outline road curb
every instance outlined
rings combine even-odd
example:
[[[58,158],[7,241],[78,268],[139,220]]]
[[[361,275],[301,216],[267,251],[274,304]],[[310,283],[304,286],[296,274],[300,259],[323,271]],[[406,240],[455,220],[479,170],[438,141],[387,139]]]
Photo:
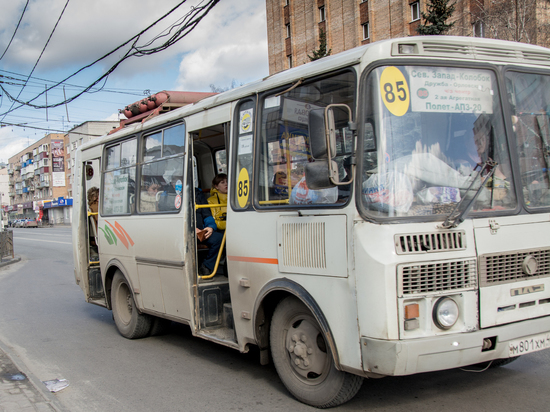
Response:
[[[2,259],[2,261],[0,263],[0,267],[2,267],[6,266],[10,264],[16,263],[20,261],[21,261],[21,257],[17,256],[14,256],[16,257],[5,260],[7,259]]]

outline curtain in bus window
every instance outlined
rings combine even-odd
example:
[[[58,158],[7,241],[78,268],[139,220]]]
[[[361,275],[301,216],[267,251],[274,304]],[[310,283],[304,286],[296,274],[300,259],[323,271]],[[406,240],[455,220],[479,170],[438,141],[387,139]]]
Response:
[[[463,198],[463,205],[477,194],[472,211],[481,211],[514,209],[517,204],[514,191],[511,166],[495,75],[489,70],[443,67],[404,66],[390,66],[375,69],[368,78],[363,130],[363,170],[358,174],[362,187],[362,202],[369,214],[382,217],[448,215]],[[497,164],[489,177],[493,164]]]
[[[550,131],[549,127],[550,111],[550,76],[546,75],[523,73],[508,72],[506,76],[507,80],[507,90],[512,110],[512,121],[520,167],[524,201],[528,207],[539,207],[550,206]]]
[[[351,185],[340,186],[328,189],[318,190],[309,189],[305,181],[305,164],[316,161],[311,156],[308,125],[308,115],[311,110],[323,108],[332,103],[344,103],[353,108],[355,100],[355,75],[351,72],[345,72],[335,76],[318,80],[295,88],[281,95],[273,94],[267,96],[262,100],[260,152],[258,176],[258,198],[260,206],[311,205],[343,203],[350,197]],[[338,122],[338,109],[336,109],[336,123],[337,149],[335,159],[339,169],[340,181],[350,180],[350,156],[353,150],[353,136],[346,121]]]

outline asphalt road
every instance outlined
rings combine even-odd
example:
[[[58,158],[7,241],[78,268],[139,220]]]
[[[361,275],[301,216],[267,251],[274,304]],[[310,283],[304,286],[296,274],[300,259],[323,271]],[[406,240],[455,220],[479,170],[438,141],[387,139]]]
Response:
[[[257,350],[246,354],[192,337],[188,326],[174,324],[169,335],[130,341],[121,337],[116,330],[110,311],[84,302],[82,290],[74,282],[70,228],[46,228],[42,229],[14,229],[15,254],[22,257],[21,262],[0,269],[0,341],[23,361],[27,369],[39,380],[67,379],[71,385],[54,396],[70,411],[289,411],[316,410],[294,400],[281,383],[272,365],[260,366]],[[423,411],[430,410],[453,411],[547,411],[550,404],[550,349],[524,356],[507,366],[480,372],[453,370],[402,377],[393,377],[366,381],[354,400],[334,410],[351,411]]]

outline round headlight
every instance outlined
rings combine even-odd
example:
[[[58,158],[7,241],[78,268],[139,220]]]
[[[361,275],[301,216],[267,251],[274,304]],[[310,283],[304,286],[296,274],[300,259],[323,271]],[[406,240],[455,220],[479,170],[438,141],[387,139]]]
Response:
[[[453,299],[446,297],[441,298],[435,303],[433,311],[433,320],[437,327],[441,329],[449,329],[455,324],[458,319],[459,315],[459,309],[457,303]]]

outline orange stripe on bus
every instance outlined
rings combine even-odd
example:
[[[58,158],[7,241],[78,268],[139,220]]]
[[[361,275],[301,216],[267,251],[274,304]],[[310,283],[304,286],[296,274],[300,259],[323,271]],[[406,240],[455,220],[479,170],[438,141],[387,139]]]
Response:
[[[270,258],[257,258],[253,257],[235,256],[228,256],[228,259],[232,261],[247,262],[256,263],[277,264],[278,264],[278,259]]]

